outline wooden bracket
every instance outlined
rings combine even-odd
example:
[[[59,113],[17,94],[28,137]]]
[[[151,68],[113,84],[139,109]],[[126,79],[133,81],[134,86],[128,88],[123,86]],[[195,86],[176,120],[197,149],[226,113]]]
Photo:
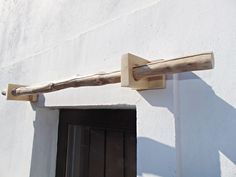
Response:
[[[24,85],[10,84],[9,83],[7,88],[6,95],[7,100],[12,100],[23,101],[27,101],[36,102],[38,97],[38,95],[37,94],[27,95],[14,96],[12,93],[12,90],[20,87],[24,87]]]
[[[141,65],[145,65],[150,62],[149,61],[139,57],[129,53],[122,56],[121,65],[121,86],[124,87],[130,87],[133,89],[138,90],[157,89],[161,89],[165,88],[166,82],[165,75],[162,75],[154,76],[138,80],[135,80],[134,76],[133,75],[133,67],[136,67]]]

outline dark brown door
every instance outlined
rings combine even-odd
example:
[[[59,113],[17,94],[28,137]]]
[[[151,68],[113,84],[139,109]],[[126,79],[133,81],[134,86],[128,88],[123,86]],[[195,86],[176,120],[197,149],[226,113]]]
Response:
[[[56,176],[59,177],[136,177],[136,114],[135,110],[118,110],[95,109],[91,110],[61,110],[60,114],[58,138],[58,144],[57,163]]]

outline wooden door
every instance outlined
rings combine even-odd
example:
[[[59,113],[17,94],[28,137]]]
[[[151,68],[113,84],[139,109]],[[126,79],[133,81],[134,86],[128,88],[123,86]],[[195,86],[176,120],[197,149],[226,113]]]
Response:
[[[60,115],[58,138],[58,146],[57,163],[56,176],[59,177],[136,177],[136,114],[135,110],[97,110],[61,110]]]

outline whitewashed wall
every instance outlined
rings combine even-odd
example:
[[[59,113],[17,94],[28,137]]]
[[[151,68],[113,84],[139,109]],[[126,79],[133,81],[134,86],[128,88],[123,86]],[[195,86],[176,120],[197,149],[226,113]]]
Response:
[[[41,95],[37,104],[6,101],[1,96],[0,103],[0,177],[30,177],[55,176],[55,163],[59,107],[90,108],[137,108],[138,145],[137,162],[137,175],[145,177],[161,176],[166,177],[232,177],[236,175],[236,131],[235,127],[236,123],[236,81],[233,77],[236,73],[236,19],[236,2],[232,0],[178,0],[174,1],[168,0],[83,0],[40,0],[22,0],[20,1],[0,1],[0,88],[5,88],[8,83],[32,84],[49,80],[61,79],[77,74],[83,75],[101,71],[110,71],[120,69],[120,55],[129,52],[149,59],[168,58],[208,51],[214,51],[216,68],[211,71],[195,72],[168,76],[167,89],[138,92],[125,88],[121,88],[119,84],[90,88],[68,89],[63,91]]]

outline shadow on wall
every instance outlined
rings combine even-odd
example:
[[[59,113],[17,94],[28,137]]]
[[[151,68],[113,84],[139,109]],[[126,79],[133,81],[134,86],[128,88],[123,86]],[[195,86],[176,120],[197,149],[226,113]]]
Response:
[[[216,177],[225,176],[235,176],[235,173],[233,174],[224,175],[224,173],[230,173],[230,169],[229,164],[220,164],[220,156],[219,152],[223,153],[232,163],[236,164],[236,152],[235,154],[236,146],[236,109],[231,105],[216,95],[210,86],[208,85],[197,76],[192,73],[180,74],[181,85],[180,86],[180,107],[181,135],[182,153],[183,169],[186,171],[184,175],[195,174],[191,176],[198,176],[207,177],[212,176]],[[235,166],[233,168],[235,171]]]
[[[50,110],[44,109],[36,109],[36,118],[34,122],[34,130],[35,128],[34,136],[32,153],[30,173],[30,177],[40,177],[44,176],[51,177],[55,177],[55,170],[57,139],[57,126],[58,120],[55,111],[51,112]],[[142,160],[138,162],[138,168],[137,175],[141,176],[145,174],[154,174],[159,175],[165,177],[172,177],[176,175],[170,174],[174,170],[170,168],[174,166],[175,149],[171,147],[158,142],[151,139],[143,137],[139,137],[137,141],[138,145],[138,151],[140,151],[138,158]]]
[[[226,171],[222,168],[227,168],[227,164],[220,164],[220,152],[232,162],[236,165],[236,127],[236,109],[216,95],[210,86],[193,73],[185,73],[179,75],[179,103],[180,115],[178,125],[180,125],[180,135],[176,141],[180,142],[180,148],[181,159],[181,177],[211,177],[209,176],[220,177]],[[55,176],[55,169],[57,130],[58,113],[55,112],[36,108],[36,118],[34,124],[35,131],[32,154],[30,177]],[[175,176],[170,168],[174,166],[173,157],[175,157],[175,150],[174,148],[145,137],[138,137],[138,169],[137,174],[140,176],[146,176],[143,174],[149,174],[166,177],[171,177]],[[146,101],[153,106],[160,107],[166,107],[173,113],[174,108],[167,99],[173,99],[173,93],[170,85],[169,88],[162,90],[152,90],[139,92]],[[158,98],[158,100],[154,100],[153,97]],[[228,169],[227,173],[230,173]]]
[[[173,90],[173,76],[171,75],[167,75],[166,80],[167,78],[167,84],[165,89],[158,89],[150,90],[138,91],[138,92],[141,96],[142,97],[151,105],[155,107],[160,107],[167,108],[170,112],[174,114],[174,108],[173,101],[174,97]]]
[[[58,115],[58,111],[54,110],[36,108],[36,117],[34,123],[33,122],[34,128],[34,134],[33,145],[31,161],[30,176],[31,177],[41,177],[45,176],[50,177],[55,177],[55,167],[56,157],[57,141],[57,137]]]
[[[173,177],[177,175],[171,173],[173,173],[173,166],[175,165],[173,159],[175,159],[175,150],[174,148],[161,143],[149,138],[143,137],[139,137],[137,140],[138,147],[137,152],[138,150],[138,158],[139,160],[137,166],[137,174],[138,176],[142,176],[146,174],[151,174],[160,176],[165,177]]]
[[[184,177],[207,177],[211,176],[218,177],[225,173],[232,176],[232,172],[230,173],[231,168],[227,163],[221,164],[220,161],[220,153],[227,157],[234,165],[236,164],[236,116],[236,109],[231,105],[216,95],[212,88],[194,73],[183,73],[179,75],[179,108],[180,114],[178,119],[177,119],[180,131],[180,136],[177,137],[176,141],[180,142],[180,149],[181,159],[182,172],[181,176]],[[159,95],[160,91],[157,90],[153,91],[144,91],[140,93],[145,100],[153,106],[162,107],[167,107],[174,114],[173,106],[169,104],[164,99],[160,99],[153,101],[153,97]],[[142,144],[150,144],[145,146],[147,149],[152,147],[157,149],[156,154],[151,154],[150,159],[154,156],[163,160],[163,154],[168,158],[174,151],[170,148],[157,142],[147,143],[152,141],[150,140],[145,140],[146,143],[139,142]],[[143,169],[138,173],[152,173],[158,175],[165,176],[165,174],[162,170],[158,170],[162,165],[156,166],[156,170],[148,166],[151,164],[144,164],[145,166],[139,168]],[[163,164],[168,160],[164,158]],[[152,163],[152,160],[146,160],[148,162]],[[233,168],[235,171],[235,165]],[[144,150],[144,152],[149,152]]]

